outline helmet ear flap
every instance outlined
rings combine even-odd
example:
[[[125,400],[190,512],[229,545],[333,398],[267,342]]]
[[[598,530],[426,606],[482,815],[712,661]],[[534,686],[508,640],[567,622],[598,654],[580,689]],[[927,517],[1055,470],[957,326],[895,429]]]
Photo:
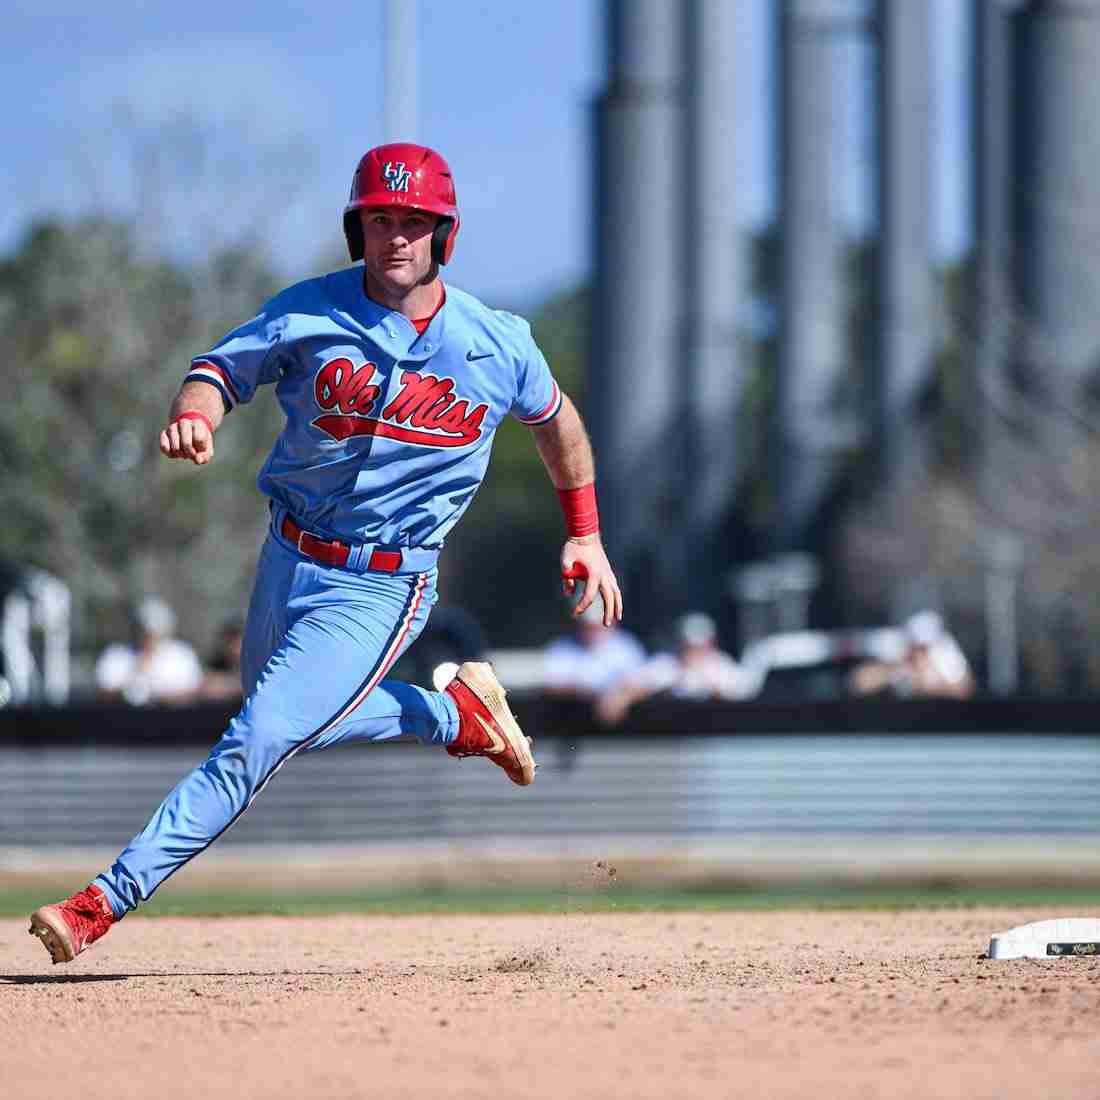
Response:
[[[432,234],[431,254],[433,261],[444,266],[451,258],[459,226],[458,218],[441,216]]]
[[[362,225],[358,211],[350,211],[344,214],[344,229],[351,261],[356,262],[364,258],[364,242]]]

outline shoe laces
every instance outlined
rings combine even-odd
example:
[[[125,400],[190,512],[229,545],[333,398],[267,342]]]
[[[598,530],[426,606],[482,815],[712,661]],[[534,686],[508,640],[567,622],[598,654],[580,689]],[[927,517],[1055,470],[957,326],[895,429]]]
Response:
[[[90,886],[60,903],[59,907],[75,935],[89,942],[103,934],[111,925],[115,919],[104,894]]]

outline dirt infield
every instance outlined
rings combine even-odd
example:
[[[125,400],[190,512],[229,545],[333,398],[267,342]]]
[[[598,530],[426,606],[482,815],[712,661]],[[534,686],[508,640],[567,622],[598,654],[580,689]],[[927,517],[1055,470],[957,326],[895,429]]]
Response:
[[[52,967],[21,921],[0,921],[0,1094],[8,1100],[62,1096],[93,1098],[374,1098],[700,1098],[722,1097],[967,1098],[1100,1097],[1100,959],[994,962],[981,958],[992,931],[1065,912],[946,910],[887,913],[816,912],[519,916],[129,919],[73,965]]]

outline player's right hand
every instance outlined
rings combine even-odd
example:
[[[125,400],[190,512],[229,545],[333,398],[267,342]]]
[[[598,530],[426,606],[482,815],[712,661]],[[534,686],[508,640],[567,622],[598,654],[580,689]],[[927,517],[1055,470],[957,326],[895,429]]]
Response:
[[[582,581],[586,587],[573,609],[573,618],[579,618],[599,595],[603,605],[603,626],[609,627],[622,621],[623,603],[620,589],[597,532],[583,536],[570,537],[566,542],[561,553],[561,569],[563,590],[567,596],[574,593],[578,581]]]
[[[160,438],[160,450],[167,457],[175,459],[188,459],[198,466],[209,463],[214,455],[213,436],[205,423],[199,419],[187,418],[172,421],[162,432]]]

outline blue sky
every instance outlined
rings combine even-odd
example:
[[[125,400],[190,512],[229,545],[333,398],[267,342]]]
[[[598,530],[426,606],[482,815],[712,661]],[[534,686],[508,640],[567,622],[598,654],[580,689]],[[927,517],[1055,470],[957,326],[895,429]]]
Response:
[[[147,233],[183,253],[198,253],[244,229],[268,242],[273,260],[289,280],[336,263],[340,246],[340,211],[359,154],[379,140],[383,103],[382,0],[318,4],[300,0],[189,0],[188,4],[111,0],[95,5],[67,0],[35,4],[20,1],[6,6],[0,92],[5,100],[0,248],[10,249],[31,216],[60,211],[75,214],[94,208],[147,212]],[[464,225],[449,278],[496,303],[527,304],[584,278],[591,266],[590,127],[592,105],[605,79],[602,0],[419,0],[419,139],[444,151],[455,171]],[[934,181],[938,202],[930,232],[939,255],[956,252],[966,235],[961,99],[965,51],[960,19],[966,0],[929,0],[935,10],[937,95],[932,128],[940,150]],[[744,223],[757,224],[775,209],[768,167],[769,79],[768,0],[742,0],[742,32],[731,59],[738,71],[738,135],[745,153],[735,200]],[[860,165],[867,120],[858,105],[861,51],[854,48],[842,156]],[[866,193],[855,172],[843,195],[843,217],[857,230],[867,225]]]

